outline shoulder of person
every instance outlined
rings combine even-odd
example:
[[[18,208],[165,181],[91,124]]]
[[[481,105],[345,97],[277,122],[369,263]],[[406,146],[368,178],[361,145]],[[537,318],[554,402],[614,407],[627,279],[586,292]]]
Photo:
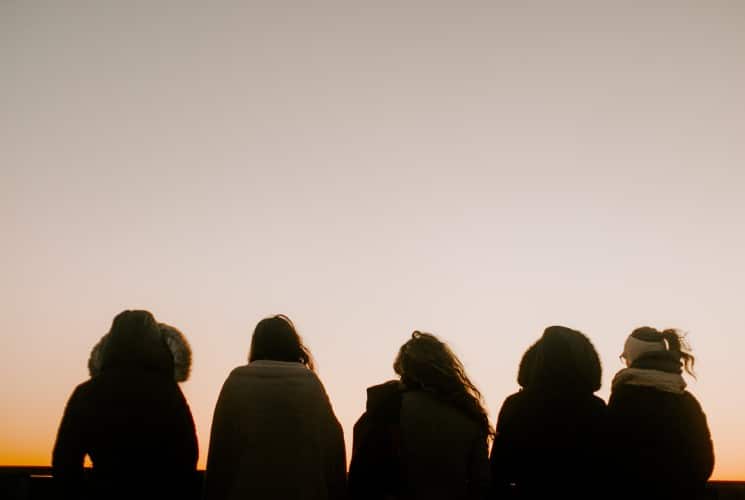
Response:
[[[95,386],[95,379],[89,379],[75,387],[67,401],[65,411],[69,413],[79,415],[82,413],[87,413],[87,409],[95,406],[94,390]]]
[[[400,411],[401,399],[404,388],[402,384],[397,380],[392,380],[376,385],[372,386],[367,389],[366,411],[372,413],[376,413],[380,411],[387,413],[391,410],[396,411]]]
[[[601,398],[593,394],[590,398],[591,404],[594,408],[601,410],[605,410],[607,405],[605,401]]]
[[[520,419],[521,415],[524,415],[526,411],[531,411],[527,402],[527,395],[524,389],[508,396],[503,402],[499,410],[497,417],[496,429],[498,433],[512,428]]]
[[[506,397],[503,402],[501,406],[500,412],[508,412],[515,411],[527,405],[531,405],[531,395],[524,389],[521,390]]]
[[[291,362],[267,360],[258,360],[237,367],[232,370],[228,378],[235,377],[255,377],[264,378],[287,377],[309,378],[310,379],[317,378],[314,372],[302,364],[297,362]]]
[[[85,395],[91,391],[96,383],[96,378],[91,378],[77,385],[73,391],[72,396],[81,396]]]
[[[276,361],[260,360],[234,368],[224,383],[224,389],[232,387],[239,387],[247,384],[260,386],[266,383],[290,381],[294,384],[298,384],[309,390],[317,390],[325,394],[325,388],[316,373],[300,363]]]
[[[506,397],[502,405],[510,405],[519,404],[527,398],[528,394],[526,390],[523,389]]]
[[[685,391],[681,396],[681,400],[683,405],[685,409],[695,413],[704,414],[703,409],[700,403],[694,395],[688,391]]]

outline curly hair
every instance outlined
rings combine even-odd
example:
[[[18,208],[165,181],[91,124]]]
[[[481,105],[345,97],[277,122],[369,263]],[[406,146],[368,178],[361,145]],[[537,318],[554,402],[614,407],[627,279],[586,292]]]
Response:
[[[489,422],[487,412],[484,407],[482,395],[469,378],[462,363],[448,346],[432,334],[414,331],[410,339],[401,347],[394,363],[394,370],[401,378],[402,383],[408,388],[426,391],[453,407],[461,411],[469,418],[478,423],[484,435],[491,438],[495,433]]]
[[[541,390],[555,394],[564,393],[593,393],[601,387],[601,364],[598,354],[589,338],[579,331],[561,326],[550,326],[544,330],[542,337],[536,344],[536,350],[532,363],[529,382]]]

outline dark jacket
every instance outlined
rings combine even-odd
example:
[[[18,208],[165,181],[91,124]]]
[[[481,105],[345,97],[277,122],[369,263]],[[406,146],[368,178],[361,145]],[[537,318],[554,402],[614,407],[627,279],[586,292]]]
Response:
[[[354,499],[405,499],[452,500],[485,498],[489,485],[489,474],[487,441],[478,424],[448,404],[421,390],[404,390],[394,382],[368,389],[368,408],[355,426],[353,453],[349,479],[350,496]]]
[[[367,388],[366,411],[353,426],[353,448],[348,477],[348,488],[350,500],[373,500],[399,497],[404,491],[404,473],[401,458],[401,431],[400,418],[403,386],[397,380]]]
[[[549,326],[544,332],[541,338],[527,350],[520,364],[518,383],[525,388],[505,400],[499,413],[491,456],[494,498],[579,498],[602,497],[604,491],[596,489],[602,482],[601,476],[604,446],[602,441],[606,409],[604,401],[592,395],[601,385],[601,367],[599,357],[590,340],[581,332],[560,326]]]
[[[505,400],[500,411],[496,428],[496,435],[491,454],[491,467],[495,498],[590,498],[598,492],[594,489],[599,485],[603,454],[603,444],[601,440],[606,410],[604,402],[590,393],[571,394],[551,393],[528,388],[510,396]]]
[[[127,311],[116,317],[102,355],[100,373],[75,389],[67,404],[58,432],[52,458],[53,474],[63,497],[72,498],[153,498],[166,498],[192,494],[198,450],[193,419],[182,392],[175,381],[172,357],[151,315],[143,311]],[[85,455],[89,456],[93,464],[92,478],[85,486],[83,479],[83,464]]]
[[[680,391],[661,390],[653,385],[640,385],[636,383],[618,383],[614,385],[608,406],[608,446],[611,453],[610,478],[616,486],[620,497],[633,494],[636,498],[681,499],[702,498],[705,485],[712,472],[714,464],[713,446],[705,414],[695,397],[681,387]]]

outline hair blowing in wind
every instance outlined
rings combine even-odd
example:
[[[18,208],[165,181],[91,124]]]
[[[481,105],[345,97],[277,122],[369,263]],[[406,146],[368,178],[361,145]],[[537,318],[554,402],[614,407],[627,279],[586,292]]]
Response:
[[[488,416],[483,404],[483,398],[480,392],[469,378],[462,363],[449,347],[432,334],[414,331],[410,339],[402,346],[394,363],[394,371],[401,376],[401,380],[407,387],[420,389],[429,392],[441,400],[460,410],[470,418],[479,423],[484,434],[490,437],[495,433],[489,423]]]

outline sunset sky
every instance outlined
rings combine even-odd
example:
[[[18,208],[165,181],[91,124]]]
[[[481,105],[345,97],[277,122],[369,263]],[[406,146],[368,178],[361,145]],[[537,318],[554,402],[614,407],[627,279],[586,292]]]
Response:
[[[185,332],[195,353],[191,379],[182,385],[196,420],[203,468],[213,408],[223,381],[233,367],[245,363],[252,329],[261,317],[281,312],[293,318],[318,362],[318,370],[351,445],[352,426],[365,407],[365,388],[393,377],[392,361],[413,329],[429,331],[449,342],[483,392],[493,424],[503,399],[517,389],[516,372],[521,354],[549,324],[561,324],[586,332],[600,353],[604,367],[601,395],[606,400],[626,335],[636,326],[677,327],[689,333],[699,377],[688,386],[706,410],[716,449],[715,479],[745,479],[745,3],[725,1],[629,2],[546,2],[241,2],[0,2],[0,381],[0,465],[47,465],[64,404],[76,385],[86,379],[89,352],[121,309],[143,308]]]

